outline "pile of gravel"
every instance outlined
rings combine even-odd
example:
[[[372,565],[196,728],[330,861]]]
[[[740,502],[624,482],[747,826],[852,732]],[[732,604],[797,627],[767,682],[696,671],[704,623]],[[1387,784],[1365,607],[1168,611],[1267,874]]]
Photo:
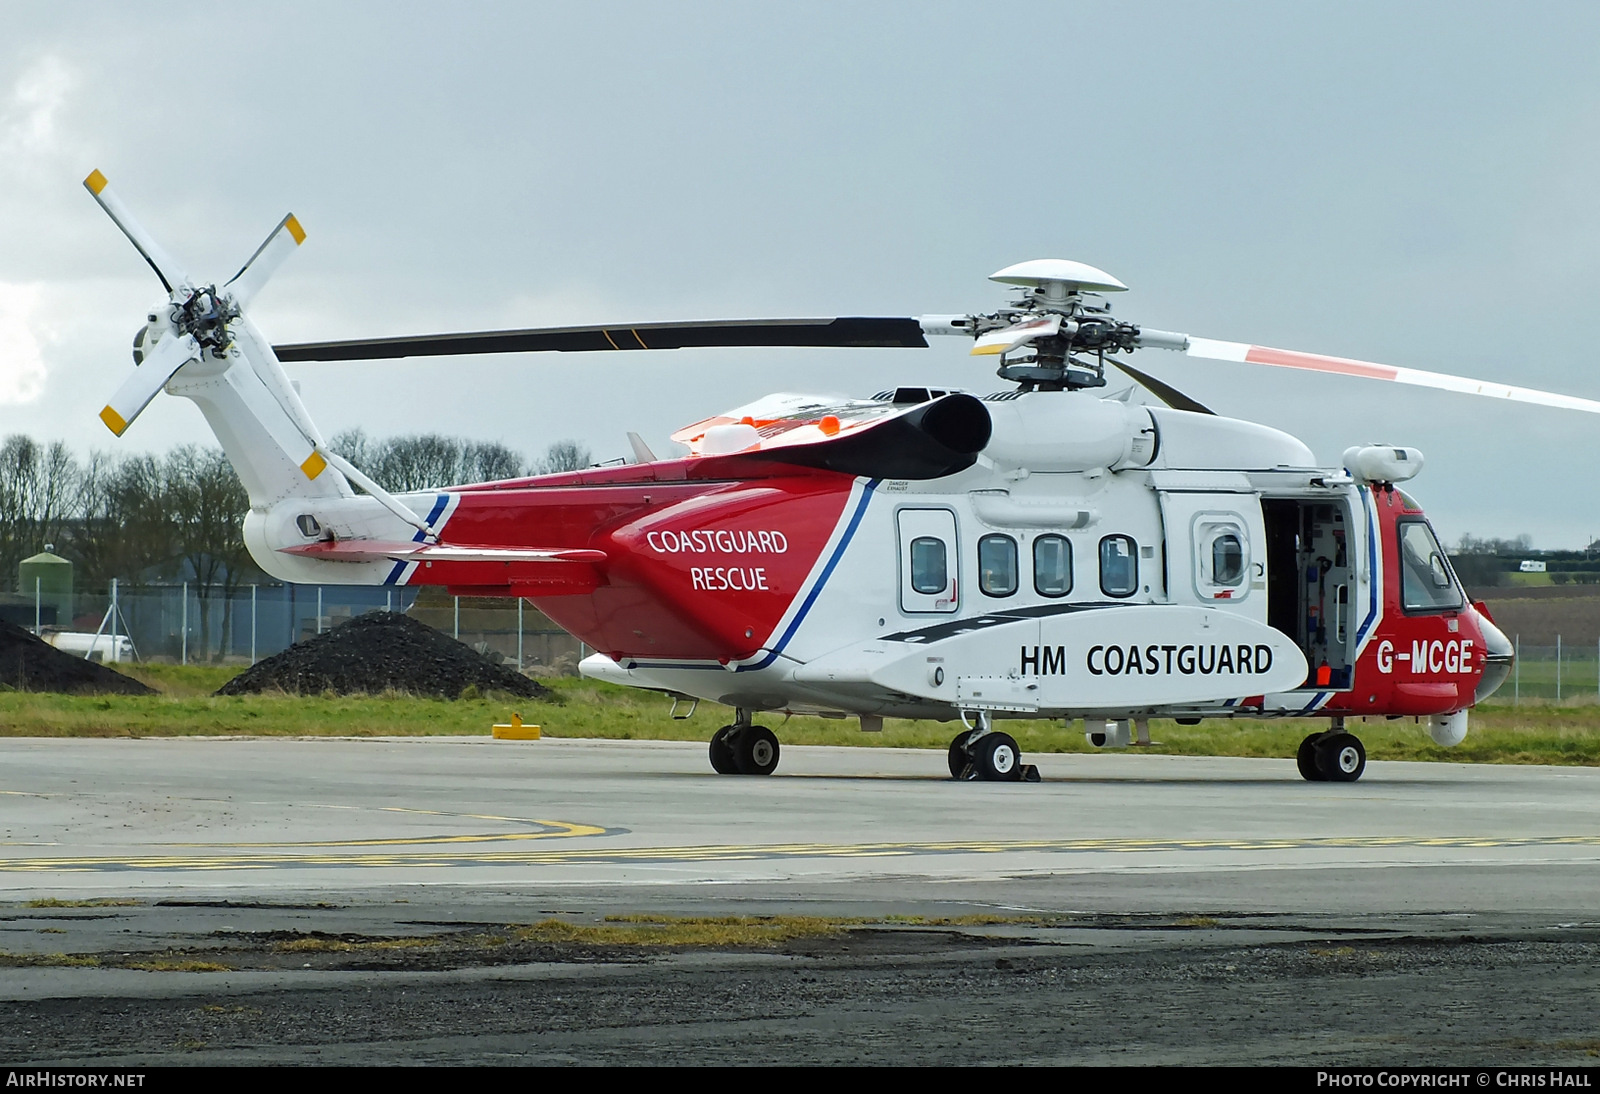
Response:
[[[142,683],[99,664],[57,649],[21,627],[0,620],[0,686],[20,691],[77,694],[118,694],[141,695],[155,694],[154,690]]]
[[[400,613],[379,611],[363,615],[262,661],[229,681],[215,694],[236,695],[278,690],[294,694],[371,694],[392,691],[455,700],[471,685],[481,692],[493,690],[533,699],[550,694],[548,688],[422,623]]]

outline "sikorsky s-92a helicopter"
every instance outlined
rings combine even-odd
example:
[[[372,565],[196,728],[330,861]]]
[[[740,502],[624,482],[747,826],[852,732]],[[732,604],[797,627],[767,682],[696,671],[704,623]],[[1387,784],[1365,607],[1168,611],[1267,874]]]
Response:
[[[1019,291],[1017,301],[987,314],[704,322],[518,330],[271,346],[243,310],[305,234],[289,215],[230,281],[197,283],[141,228],[96,171],[85,184],[158,274],[168,293],[134,338],[135,367],[100,416],[119,436],[161,388],[198,404],[250,495],[244,538],[259,566],[287,582],[441,586],[463,595],[524,597],[598,652],[581,664],[585,675],[735,708],[735,719],[710,740],[710,764],[721,774],[769,775],[779,763],[779,740],[754,718],[766,711],[856,718],[871,731],[887,716],[961,721],[948,753],[951,776],[999,781],[1031,777],[1003,718],[1084,719],[1092,744],[1116,748],[1147,738],[1148,719],[1327,717],[1328,730],[1306,737],[1296,759],[1306,780],[1351,782],[1362,776],[1366,754],[1346,723],[1353,716],[1417,716],[1444,747],[1464,739],[1470,710],[1509,675],[1514,650],[1482,605],[1469,603],[1420,507],[1400,488],[1424,463],[1413,447],[1352,446],[1339,467],[1323,466],[1290,434],[1219,415],[1126,362],[1139,349],[1340,374],[1600,413],[1595,401],[1378,364],[1191,337],[1114,319],[1104,295],[1126,287],[1102,270],[1067,260],[1024,261],[991,277]],[[701,421],[672,435],[690,455],[657,460],[635,436],[636,463],[393,496],[326,445],[281,364],[499,352],[660,350],[694,346],[925,347],[930,335],[967,337],[1013,387],[992,396],[910,386],[856,400],[781,393]],[[1124,371],[1166,405],[1151,408],[1104,396],[1108,365]]]

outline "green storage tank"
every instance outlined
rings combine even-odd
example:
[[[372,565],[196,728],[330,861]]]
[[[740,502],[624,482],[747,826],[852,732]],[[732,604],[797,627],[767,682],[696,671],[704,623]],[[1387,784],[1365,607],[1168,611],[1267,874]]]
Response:
[[[25,559],[19,565],[19,593],[30,602],[37,596],[42,610],[41,614],[47,621],[53,613],[56,626],[69,627],[73,618],[73,564],[68,560],[51,553],[53,545],[47,544],[45,551]]]

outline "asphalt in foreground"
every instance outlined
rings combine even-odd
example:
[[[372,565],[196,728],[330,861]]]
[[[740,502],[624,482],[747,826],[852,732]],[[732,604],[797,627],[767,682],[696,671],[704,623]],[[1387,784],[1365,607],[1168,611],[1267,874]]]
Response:
[[[372,908],[293,906],[297,929],[213,930],[189,909],[7,909],[7,926],[101,936],[100,967],[18,967],[4,973],[6,999],[0,1001],[0,1057],[13,1064],[118,1066],[190,1064],[902,1064],[1593,1065],[1600,1060],[1600,924],[1394,916],[1366,920],[1308,915],[1062,915],[966,926],[877,923],[758,949],[681,949],[556,943],[520,949],[484,948],[483,936],[508,936],[518,924],[400,920],[376,932]],[[230,909],[240,923],[269,924],[274,908]],[[181,971],[185,962],[225,966],[233,972]],[[426,948],[381,942],[433,937]],[[286,938],[326,942],[301,950]]]

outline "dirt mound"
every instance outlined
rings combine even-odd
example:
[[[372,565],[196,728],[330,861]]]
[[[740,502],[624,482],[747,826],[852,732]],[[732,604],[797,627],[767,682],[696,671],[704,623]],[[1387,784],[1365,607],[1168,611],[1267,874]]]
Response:
[[[104,666],[56,649],[21,627],[0,620],[0,685],[20,691],[77,694],[155,694],[154,690],[142,683]]]
[[[426,696],[455,699],[469,686],[531,698],[549,695],[549,689],[426,625],[398,612],[370,612],[262,661],[225,684],[216,695],[236,695],[278,690],[296,694],[370,694],[391,690]]]

